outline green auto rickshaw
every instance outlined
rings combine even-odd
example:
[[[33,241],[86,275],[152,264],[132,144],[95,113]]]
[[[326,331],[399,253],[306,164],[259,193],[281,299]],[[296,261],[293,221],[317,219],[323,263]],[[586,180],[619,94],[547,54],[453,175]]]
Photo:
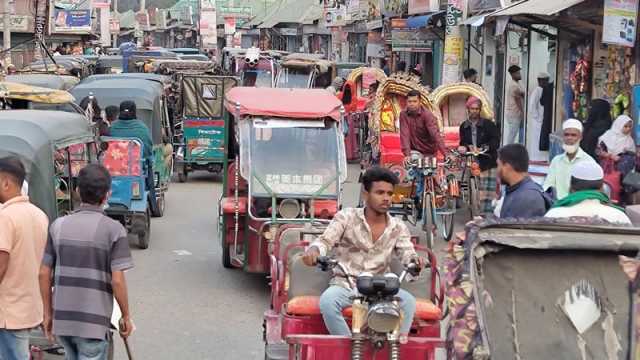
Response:
[[[112,78],[108,77],[82,82],[72,89],[71,93],[77,98],[81,99],[91,95],[97,99],[101,107],[116,106],[127,100],[135,102],[137,109],[137,117],[145,123],[151,132],[153,143],[153,165],[152,163],[155,201],[151,201],[151,214],[156,217],[163,217],[165,204],[165,193],[168,189],[171,180],[173,165],[172,128],[170,122],[164,86],[161,82],[133,77],[129,78],[121,76]]]

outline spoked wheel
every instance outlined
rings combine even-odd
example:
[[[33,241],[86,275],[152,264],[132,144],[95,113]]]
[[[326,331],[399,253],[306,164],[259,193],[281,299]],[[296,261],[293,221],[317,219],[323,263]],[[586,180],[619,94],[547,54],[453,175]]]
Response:
[[[478,186],[478,179],[472,176],[469,180],[469,187],[468,191],[469,195],[469,208],[471,215],[472,219],[480,215],[480,202]]]
[[[429,249],[433,249],[434,235],[434,224],[435,226],[434,217],[434,211],[432,201],[432,195],[429,193],[425,193],[425,195],[423,198],[422,211],[423,230],[425,231],[426,245]]]
[[[437,227],[439,231],[440,236],[446,241],[450,241],[452,237],[455,217],[456,205],[456,198],[447,198],[444,207],[438,211],[437,217],[438,221]]]

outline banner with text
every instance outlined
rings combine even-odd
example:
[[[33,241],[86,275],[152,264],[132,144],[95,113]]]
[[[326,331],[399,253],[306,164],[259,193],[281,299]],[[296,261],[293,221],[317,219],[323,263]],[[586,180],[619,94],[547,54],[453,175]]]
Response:
[[[638,0],[604,0],[604,7],[603,32],[603,37],[602,42],[607,43],[630,47],[633,47],[635,43],[637,27],[637,22]]]

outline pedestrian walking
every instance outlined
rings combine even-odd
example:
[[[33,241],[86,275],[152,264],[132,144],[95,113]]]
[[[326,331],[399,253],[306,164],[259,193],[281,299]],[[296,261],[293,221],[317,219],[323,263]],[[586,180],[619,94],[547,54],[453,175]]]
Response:
[[[50,232],[40,270],[40,285],[44,307],[44,320],[43,325],[45,333],[51,341],[55,335],[63,346],[68,360],[82,360],[105,359],[108,351],[110,321],[113,310],[113,300],[114,296],[121,310],[120,333],[124,338],[128,337],[133,329],[128,300],[128,294],[124,271],[133,267],[126,230],[120,223],[107,217],[103,211],[111,186],[111,178],[107,170],[101,165],[91,164],[81,170],[78,177],[78,187],[82,202],[78,210],[70,215],[58,219],[50,226]],[[56,276],[52,284],[52,274],[55,272]]]
[[[26,174],[25,168],[17,157],[5,157],[0,159],[0,218],[0,360],[29,360],[29,331],[40,325],[43,319],[42,300],[39,293],[38,278],[39,264],[46,244],[48,219],[44,212],[31,203],[28,197],[20,193]]]
[[[537,78],[538,86],[533,90],[529,97],[530,101],[529,102],[528,129],[527,134],[528,138],[527,143],[527,149],[531,160],[536,161],[542,161],[547,159],[549,155],[540,151],[540,139],[542,131],[544,116],[544,105],[542,101],[542,97],[544,89],[549,83],[550,75],[542,71]]]
[[[507,86],[505,117],[506,121],[505,125],[506,133],[504,140],[504,144],[509,144],[518,142],[520,129],[524,116],[524,98],[525,94],[523,89],[519,82],[522,78],[520,66],[512,65],[508,69],[510,76]]]
[[[502,184],[506,184],[506,189],[500,213],[500,218],[522,218],[543,217],[552,204],[552,200],[547,194],[543,192],[542,187],[531,179],[528,172],[529,160],[527,149],[522,144],[510,144],[499,149],[497,162],[498,168],[498,175]]]

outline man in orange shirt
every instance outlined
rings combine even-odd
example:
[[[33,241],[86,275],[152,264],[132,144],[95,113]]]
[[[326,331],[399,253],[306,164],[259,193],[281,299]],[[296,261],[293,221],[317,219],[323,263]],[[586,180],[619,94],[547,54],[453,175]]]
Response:
[[[24,166],[18,158],[14,157],[0,158],[0,220],[0,360],[29,360],[29,331],[43,323],[43,306],[40,294],[38,278],[39,266],[42,259],[47,238],[48,218],[41,210],[29,202],[29,197],[21,195],[21,190],[26,174]]]

